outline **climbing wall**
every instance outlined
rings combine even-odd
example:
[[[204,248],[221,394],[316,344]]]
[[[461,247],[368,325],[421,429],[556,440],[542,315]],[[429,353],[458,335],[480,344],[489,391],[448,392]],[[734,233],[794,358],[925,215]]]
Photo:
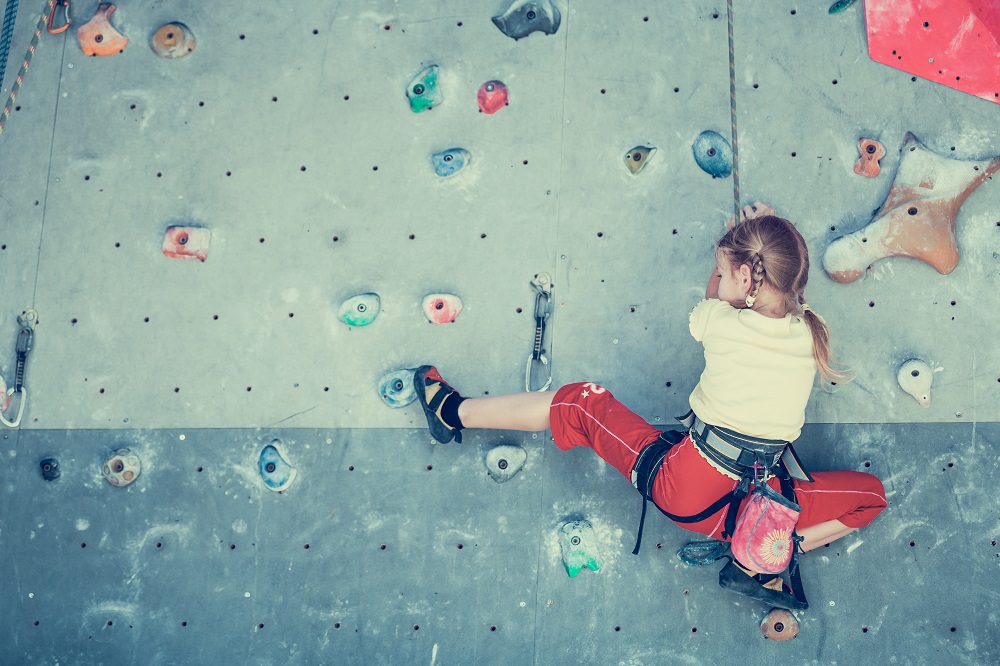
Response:
[[[547,364],[531,363],[533,387],[585,379],[600,382],[652,423],[670,428],[702,370],[700,348],[687,333],[687,312],[703,296],[716,242],[733,207],[733,178],[700,169],[692,147],[703,132],[717,132],[722,155],[733,140],[726,3],[558,0],[559,26],[514,40],[492,22],[510,3],[376,1],[364,3],[120,3],[109,21],[129,42],[119,54],[89,57],[81,49],[76,30],[98,11],[97,2],[73,1],[69,31],[41,35],[0,136],[0,376],[13,383],[18,314],[31,307],[39,313],[26,370],[24,419],[0,443],[0,663],[625,663],[723,663],[739,645],[750,663],[868,663],[893,657],[910,664],[1000,662],[1000,622],[994,614],[1000,511],[991,491],[1000,440],[1000,363],[992,311],[1000,268],[1000,188],[987,174],[1000,152],[1000,106],[870,60],[863,3],[829,14],[826,4],[734,0],[732,25],[740,199],[766,201],[799,226],[812,252],[808,301],[831,325],[835,352],[857,375],[852,383],[813,393],[798,451],[812,469],[859,469],[884,479],[891,506],[872,526],[802,560],[811,609],[799,614],[800,636],[787,643],[765,641],[757,627],[767,608],[718,588],[715,568],[687,568],[674,555],[686,533],[651,514],[639,557],[630,555],[640,502],[628,483],[587,451],[558,452],[547,434],[468,433],[464,445],[432,444],[416,405],[393,409],[380,394],[380,380],[390,372],[432,362],[468,396],[522,391],[535,337],[536,274],[551,275],[551,310],[542,340]],[[960,250],[957,265],[905,257],[894,226],[927,220]],[[41,16],[42,4],[19,7],[2,92],[6,100]],[[570,578],[563,564],[560,525],[588,520],[589,567]],[[185,23],[195,42],[183,58],[161,58],[149,46],[155,32],[169,22]],[[101,464],[122,447],[138,456],[142,471],[126,488],[109,485]],[[900,387],[899,369],[912,358],[933,381],[925,407]],[[344,323],[341,304],[359,294],[378,294],[378,315],[367,326]],[[428,294],[458,297],[463,307],[452,323],[432,324],[421,306]],[[487,455],[499,444],[522,448],[527,458],[497,483]],[[855,172],[860,138],[878,142],[885,153],[866,177]],[[864,263],[854,280],[835,273],[838,244]],[[476,96],[487,82],[510,97],[482,112]],[[275,440],[282,457],[261,475],[260,452]],[[60,477],[46,482],[39,463],[56,460]],[[202,254],[204,261],[165,256],[165,236],[179,254]],[[913,168],[910,147],[939,156]],[[287,463],[296,469],[291,483],[271,489]],[[896,186],[911,197],[882,206]]]

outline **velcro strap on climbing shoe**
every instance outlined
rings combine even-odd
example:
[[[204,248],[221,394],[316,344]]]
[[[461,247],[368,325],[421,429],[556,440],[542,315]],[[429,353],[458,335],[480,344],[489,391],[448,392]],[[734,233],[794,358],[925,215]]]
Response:
[[[688,428],[692,439],[701,452],[718,465],[736,475],[742,476],[748,469],[752,469],[755,462],[769,470],[776,468],[789,442],[785,441],[751,437],[732,430],[704,423],[692,410],[685,415],[676,419]]]

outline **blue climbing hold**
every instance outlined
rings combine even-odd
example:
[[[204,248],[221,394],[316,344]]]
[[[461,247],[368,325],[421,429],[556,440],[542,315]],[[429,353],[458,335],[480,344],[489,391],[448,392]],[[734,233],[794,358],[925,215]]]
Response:
[[[707,130],[699,134],[692,147],[694,156],[700,168],[715,178],[728,177],[732,172],[733,157],[731,147],[728,141],[715,131]]]
[[[389,407],[396,408],[406,407],[417,399],[414,387],[414,369],[399,369],[384,374],[379,381],[379,393],[383,400]]]
[[[543,32],[548,35],[555,34],[559,27],[561,20],[561,16],[557,7],[549,0],[516,0],[500,15],[492,18],[493,23],[507,36],[517,40],[537,31]]]
[[[278,492],[282,491],[289,487],[296,477],[297,471],[286,460],[279,447],[281,446],[280,440],[275,439],[261,451],[259,462],[259,471],[265,486],[271,490]]]
[[[689,566],[702,566],[710,564],[724,557],[729,552],[729,543],[713,540],[703,541],[690,542],[678,550],[677,554],[680,560]]]
[[[446,178],[452,176],[457,173],[469,163],[471,156],[467,150],[460,148],[453,148],[432,155],[432,162],[437,175]]]
[[[407,88],[406,94],[409,99],[411,110],[416,113],[432,108],[443,101],[443,94],[438,85],[439,66],[431,65],[423,70],[412,79]]]

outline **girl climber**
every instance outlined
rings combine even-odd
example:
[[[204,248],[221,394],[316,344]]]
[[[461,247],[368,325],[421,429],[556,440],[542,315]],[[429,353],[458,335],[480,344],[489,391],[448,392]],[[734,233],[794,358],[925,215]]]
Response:
[[[690,429],[682,438],[681,433],[666,445],[650,475],[648,497],[683,528],[719,541],[729,541],[737,511],[726,511],[732,496],[746,504],[748,470],[761,468],[755,462],[766,459],[766,466],[775,475],[766,483],[780,491],[782,479],[800,507],[797,552],[808,552],[868,525],[887,505],[883,484],[874,475],[854,471],[817,472],[811,476],[802,469],[789,444],[799,436],[817,370],[825,382],[846,379],[832,367],[826,322],[805,303],[809,261],[805,240],[790,222],[774,215],[773,209],[760,203],[745,208],[740,223],[730,220],[729,229],[716,246],[716,265],[702,301],[689,313],[690,334],[704,345],[705,369],[689,398],[691,412],[682,423]],[[570,383],[554,392],[464,398],[444,380],[435,367],[422,365],[415,373],[415,387],[433,437],[440,442],[460,441],[463,428],[551,431],[555,443],[562,450],[584,445],[635,482],[633,472],[644,448],[659,442],[662,446],[661,430],[647,423],[596,383]],[[808,606],[792,572],[798,599],[778,575],[755,574],[731,559],[719,574],[723,587],[775,604],[798,609]],[[747,467],[743,456],[749,451],[756,468]]]

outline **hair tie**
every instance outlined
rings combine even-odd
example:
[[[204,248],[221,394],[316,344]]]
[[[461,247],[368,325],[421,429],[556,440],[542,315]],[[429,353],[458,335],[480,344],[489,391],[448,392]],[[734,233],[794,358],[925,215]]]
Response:
[[[801,306],[801,310],[804,314],[807,312],[813,312],[809,305],[804,303]]]

